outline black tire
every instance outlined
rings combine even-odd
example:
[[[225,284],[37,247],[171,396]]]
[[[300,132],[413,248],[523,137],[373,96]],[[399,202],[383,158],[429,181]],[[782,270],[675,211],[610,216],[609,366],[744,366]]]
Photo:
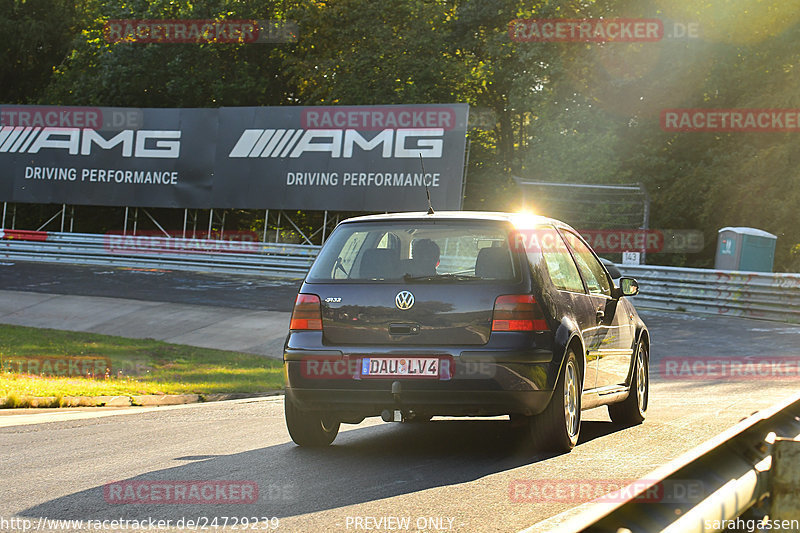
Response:
[[[310,411],[305,411],[297,408],[287,396],[285,400],[285,417],[287,428],[292,439],[296,444],[302,447],[324,447],[330,445],[337,436],[340,426],[340,422],[322,412]]]
[[[649,397],[649,353],[647,343],[641,339],[637,345],[634,361],[629,395],[625,400],[619,403],[609,405],[608,410],[611,420],[616,424],[626,427],[640,424],[645,420]]]
[[[574,351],[570,349],[558,378],[554,392],[548,405],[543,412],[531,419],[530,430],[534,446],[540,451],[567,452],[571,451],[577,443],[579,437],[581,421],[581,404],[582,382],[580,371]]]

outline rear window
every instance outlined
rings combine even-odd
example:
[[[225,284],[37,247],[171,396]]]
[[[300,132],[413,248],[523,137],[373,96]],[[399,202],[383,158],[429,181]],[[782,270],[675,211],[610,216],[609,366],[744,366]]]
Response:
[[[348,223],[340,225],[325,244],[307,277],[308,282],[353,281],[357,280],[441,282],[456,280],[472,281],[517,279],[517,267],[509,246],[508,225],[499,222],[451,221],[392,221],[369,223]]]

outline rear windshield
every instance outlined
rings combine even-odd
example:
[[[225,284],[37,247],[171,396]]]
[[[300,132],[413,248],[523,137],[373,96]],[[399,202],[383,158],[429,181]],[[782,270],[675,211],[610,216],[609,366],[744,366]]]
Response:
[[[517,269],[509,245],[509,226],[501,222],[449,221],[392,221],[376,223],[347,223],[339,226],[326,243],[308,274],[307,281],[320,282],[358,280],[440,282],[456,280],[472,281],[489,280],[512,280],[517,278]]]

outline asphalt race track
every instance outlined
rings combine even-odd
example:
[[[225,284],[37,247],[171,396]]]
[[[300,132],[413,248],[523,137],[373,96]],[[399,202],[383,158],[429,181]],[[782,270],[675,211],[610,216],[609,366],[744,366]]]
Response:
[[[179,519],[232,525],[235,517],[276,517],[272,530],[259,522],[260,531],[517,531],[584,503],[581,497],[531,496],[517,488],[552,485],[625,483],[640,477],[757,411],[780,401],[797,390],[796,378],[677,380],[658,374],[660,363],[667,357],[800,356],[800,327],[762,321],[646,311],[642,313],[652,332],[652,384],[648,420],[642,425],[624,430],[610,424],[605,408],[585,412],[581,441],[573,453],[556,456],[539,455],[526,446],[524,435],[504,419],[434,419],[430,424],[387,424],[373,419],[357,426],[344,426],[332,448],[308,451],[292,445],[284,425],[282,397],[138,410],[62,410],[54,415],[41,409],[35,417],[0,412],[0,531],[21,531],[21,518],[45,532],[48,520],[170,520],[173,527]],[[268,279],[16,263],[0,266],[0,290],[103,296],[288,312],[298,283]],[[228,479],[258,489],[256,503],[232,503],[218,494],[214,503],[164,503],[152,500],[122,504],[108,496],[111,489],[130,482],[174,482],[171,486]],[[86,522],[59,527],[60,531],[89,531]]]
[[[121,268],[59,264],[1,261],[0,266],[0,289],[52,294],[63,294],[120,298],[246,309],[290,312],[301,281],[274,278],[248,277],[230,275],[149,269]]]

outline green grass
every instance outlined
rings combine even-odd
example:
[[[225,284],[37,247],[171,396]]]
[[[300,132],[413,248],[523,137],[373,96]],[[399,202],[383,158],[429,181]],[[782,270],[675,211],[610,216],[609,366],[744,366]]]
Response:
[[[45,397],[166,394],[254,393],[284,388],[284,380],[281,362],[257,355],[172,344],[150,339],[131,339],[98,334],[4,325],[0,325],[0,400],[10,407],[25,397]],[[64,366],[70,361],[82,361],[88,358],[107,358],[111,364],[108,378],[101,369],[96,377],[72,376],[33,375],[30,360],[43,361],[35,358],[53,358]]]

